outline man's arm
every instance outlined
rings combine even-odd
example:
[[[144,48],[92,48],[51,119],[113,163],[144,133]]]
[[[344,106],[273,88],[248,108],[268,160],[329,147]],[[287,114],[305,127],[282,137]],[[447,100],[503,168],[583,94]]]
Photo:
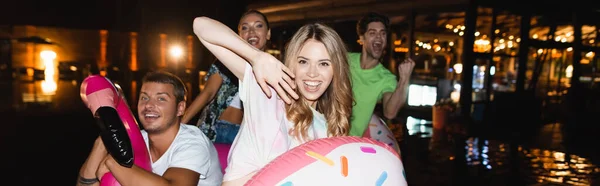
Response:
[[[115,178],[123,185],[135,185],[158,186],[167,186],[171,185],[186,186],[196,186],[199,180],[200,174],[191,170],[182,168],[177,168],[171,167],[165,172],[163,176],[160,176],[154,173],[145,170],[135,165],[130,168],[124,167],[119,165],[110,155],[106,162],[106,165]]]
[[[99,186],[99,181],[96,175],[96,171],[103,160],[108,154],[106,150],[100,137],[97,137],[94,143],[94,145],[90,154],[80,169],[76,185],[79,186]]]
[[[392,119],[396,117],[399,110],[405,105],[407,96],[410,77],[415,64],[415,63],[411,58],[405,60],[400,64],[398,66],[399,79],[397,83],[396,89],[392,92],[387,92],[383,94],[383,99],[384,103],[383,106],[384,112],[384,116],[388,119]]]
[[[408,80],[404,81],[402,80],[397,82],[397,88],[393,91],[395,92],[387,92],[383,94],[383,100],[384,102],[383,107],[384,111],[384,115],[387,119],[391,119],[395,118],[399,110],[403,107],[406,102],[406,99],[408,91]]]

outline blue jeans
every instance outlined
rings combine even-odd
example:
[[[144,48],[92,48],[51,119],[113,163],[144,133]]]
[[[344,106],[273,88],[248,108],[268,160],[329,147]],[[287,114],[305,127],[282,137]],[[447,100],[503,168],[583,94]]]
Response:
[[[232,144],[239,131],[240,125],[234,124],[224,120],[219,120],[215,121],[214,125],[216,132],[216,136],[215,143],[221,143]]]

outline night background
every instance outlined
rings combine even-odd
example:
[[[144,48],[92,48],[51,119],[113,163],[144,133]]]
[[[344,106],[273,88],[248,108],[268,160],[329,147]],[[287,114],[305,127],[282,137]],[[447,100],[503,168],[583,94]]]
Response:
[[[122,87],[134,114],[141,77],[148,71],[166,69],[180,76],[188,87],[188,105],[202,91],[206,72],[215,59],[201,44],[191,30],[194,17],[208,16],[224,23],[236,31],[239,18],[247,9],[258,9],[267,15],[273,30],[268,52],[281,59],[287,41],[299,27],[306,23],[318,21],[328,24],[338,32],[351,52],[360,52],[361,47],[357,42],[356,21],[369,10],[388,15],[391,21],[388,45],[382,64],[396,74],[396,64],[408,56],[417,61],[412,77],[407,104],[395,118],[386,121],[399,143],[409,185],[600,185],[599,174],[600,153],[597,143],[600,139],[598,117],[600,113],[600,66],[596,53],[600,52],[600,8],[592,1],[527,1],[505,0],[419,0],[346,0],[259,0],[200,0],[194,1],[122,0],[56,1],[19,0],[0,2],[0,150],[1,165],[7,173],[1,174],[2,185],[75,185],[79,168],[85,160],[99,131],[90,112],[83,104],[79,95],[80,82],[91,73],[104,75]],[[175,49],[182,51],[181,55],[172,55]]]

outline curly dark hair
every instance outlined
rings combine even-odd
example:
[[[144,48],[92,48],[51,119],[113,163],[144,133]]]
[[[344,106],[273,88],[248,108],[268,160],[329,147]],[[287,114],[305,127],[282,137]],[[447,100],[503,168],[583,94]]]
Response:
[[[390,28],[390,21],[388,17],[374,12],[369,12],[359,20],[357,24],[356,29],[358,35],[364,35],[367,30],[368,24],[372,22],[379,22],[383,23],[386,29],[386,32],[389,32]]]

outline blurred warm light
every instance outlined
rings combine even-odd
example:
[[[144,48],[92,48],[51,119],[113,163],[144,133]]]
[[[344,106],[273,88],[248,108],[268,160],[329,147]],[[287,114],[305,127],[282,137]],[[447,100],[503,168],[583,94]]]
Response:
[[[54,79],[46,79],[41,82],[41,86],[43,94],[48,95],[54,95],[57,88],[57,84],[55,80],[54,82]]]
[[[26,70],[27,76],[31,76],[30,77],[34,76],[34,69],[32,68],[27,68]]]
[[[479,52],[485,52],[491,49],[490,41],[486,39],[479,39],[474,42],[474,51]]]
[[[45,50],[40,53],[41,59],[42,59],[45,66],[44,74],[45,76],[45,80],[43,80],[41,84],[42,92],[47,95],[53,95],[55,92],[57,88],[57,84],[55,78],[54,80],[55,69],[54,60],[57,56],[55,52],[50,50]]]
[[[567,78],[571,78],[572,77],[573,67],[572,65],[568,65],[565,70],[566,76]]]
[[[183,47],[177,46],[172,46],[169,51],[172,57],[175,57],[173,58],[178,59],[182,57],[184,53],[183,49],[181,48]]]
[[[451,101],[454,103],[458,103],[460,100],[460,92],[459,90],[455,90],[451,92],[450,97]]]
[[[199,79],[200,85],[199,87],[201,91],[204,89],[205,83],[204,79],[207,73],[207,71],[199,71]]]
[[[588,59],[581,59],[580,62],[582,64],[589,64],[590,62],[590,60]]]
[[[50,50],[45,50],[40,53],[42,59],[45,60],[54,60],[56,57],[56,53]]]
[[[274,55],[278,55],[282,53],[281,52],[280,50],[276,50],[270,49],[266,51],[268,52],[267,53]]]
[[[462,73],[462,69],[463,69],[462,63],[455,63],[457,64],[453,65],[453,67],[455,71],[457,74],[461,74]]]
[[[55,72],[54,69],[54,61],[52,61],[56,58],[56,54],[54,51],[46,50],[40,53],[41,58],[43,61],[45,67],[45,71],[44,72],[46,76],[53,76]]]
[[[396,52],[408,52],[408,48],[404,47],[395,47],[394,50]]]

